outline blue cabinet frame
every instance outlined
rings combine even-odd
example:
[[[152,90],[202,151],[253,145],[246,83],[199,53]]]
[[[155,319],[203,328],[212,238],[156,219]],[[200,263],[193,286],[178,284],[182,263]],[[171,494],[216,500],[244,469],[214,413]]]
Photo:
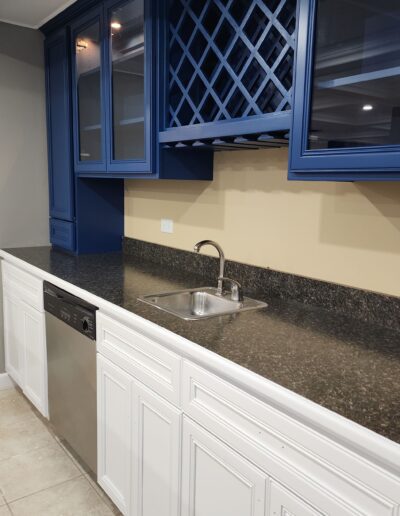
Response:
[[[154,77],[155,73],[154,50],[156,37],[155,18],[151,16],[152,12],[153,1],[144,1],[145,13],[145,152],[145,158],[141,160],[113,160],[113,111],[111,37],[110,16],[111,10],[128,2],[130,0],[109,0],[100,3],[97,7],[86,13],[71,24],[72,36],[71,40],[72,68],[73,111],[74,155],[74,168],[79,177],[103,177],[113,175],[117,177],[147,176],[155,173],[155,142],[153,136],[155,132],[155,116],[154,101],[156,93]],[[79,109],[77,93],[76,49],[74,44],[76,35],[96,21],[100,24],[101,56],[101,124],[102,158],[98,161],[81,161],[79,155]]]
[[[74,182],[72,160],[70,111],[71,107],[70,90],[69,34],[67,30],[63,30],[54,34],[51,38],[47,38],[45,44],[46,80],[47,112],[47,133],[49,177],[49,199],[50,217],[66,221],[72,222],[75,216],[74,197]]]
[[[154,118],[155,112],[153,107],[155,94],[155,83],[154,79],[155,71],[154,53],[155,39],[155,23],[152,14],[152,1],[144,1],[144,8],[145,54],[145,93],[144,97],[145,107],[145,158],[142,160],[115,160],[112,158],[113,154],[114,137],[113,130],[113,107],[112,74],[111,35],[110,12],[117,7],[125,4],[130,0],[108,0],[105,5],[105,12],[104,16],[105,22],[105,72],[104,76],[107,112],[106,125],[107,153],[107,171],[113,173],[125,173],[152,174],[154,165],[154,149],[155,147],[152,136],[155,130]]]
[[[312,87],[317,0],[298,0],[298,32],[295,75],[292,128],[290,142],[289,171],[289,179],[294,180],[361,181],[387,181],[400,180],[400,145],[354,148],[311,150],[307,150],[312,96]]]
[[[78,34],[96,22],[99,24],[100,38],[100,93],[101,97],[100,104],[101,107],[105,105],[106,94],[104,76],[104,46],[103,42],[104,38],[104,18],[103,5],[99,6],[91,10],[71,24],[71,45],[72,67],[72,89],[73,111],[74,168],[76,173],[107,173],[106,156],[106,115],[104,109],[101,109],[100,121],[101,127],[101,159],[97,161],[80,161],[80,155],[79,113],[77,72],[76,65],[76,52],[75,39]]]

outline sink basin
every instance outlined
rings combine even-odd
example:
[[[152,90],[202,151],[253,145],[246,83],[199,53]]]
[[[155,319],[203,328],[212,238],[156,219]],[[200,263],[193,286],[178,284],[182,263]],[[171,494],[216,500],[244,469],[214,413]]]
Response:
[[[243,302],[232,301],[229,297],[217,295],[217,289],[212,287],[204,287],[206,288],[193,289],[157,294],[142,296],[138,298],[141,301],[186,320],[196,320],[238,313],[245,311],[258,309],[266,307],[266,303],[245,297]]]

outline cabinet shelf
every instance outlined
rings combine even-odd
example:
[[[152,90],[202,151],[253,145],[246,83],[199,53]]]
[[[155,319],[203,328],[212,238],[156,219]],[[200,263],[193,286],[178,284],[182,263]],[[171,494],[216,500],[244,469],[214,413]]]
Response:
[[[327,89],[340,88],[366,82],[382,79],[390,78],[400,76],[400,66],[399,66],[373,71],[335,79],[323,81],[318,81],[317,85],[319,89]]]
[[[126,126],[133,125],[137,124],[144,123],[145,120],[143,116],[141,117],[137,117],[126,119],[120,120],[118,123],[119,126]]]
[[[85,126],[83,128],[83,131],[89,132],[92,131],[101,130],[101,124],[95,124],[91,125]]]

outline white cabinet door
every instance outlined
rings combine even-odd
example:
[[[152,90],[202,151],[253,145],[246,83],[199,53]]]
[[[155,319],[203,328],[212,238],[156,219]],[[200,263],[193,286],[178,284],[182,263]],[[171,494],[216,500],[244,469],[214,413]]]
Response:
[[[267,478],[265,474],[214,436],[184,416],[183,429],[182,488],[182,516],[265,516],[265,495]]]
[[[22,340],[24,352],[25,377],[24,390],[25,394],[37,409],[41,412],[43,416],[48,417],[48,401],[47,378],[47,359],[45,329],[45,314],[38,311],[21,301],[21,312]]]
[[[181,411],[153,392],[140,384],[133,384],[133,434],[132,457],[134,478],[132,499],[133,503],[132,512],[135,516],[179,516],[180,497],[179,481],[180,477],[181,437]]]
[[[131,481],[131,424],[132,420],[131,407],[132,377],[98,354],[97,359],[97,391],[98,447],[98,482],[104,490],[124,515],[129,514]]]
[[[270,503],[269,506],[268,516],[321,516],[327,513],[323,513],[312,507],[294,494],[289,491],[279,484],[271,480],[269,498]]]
[[[15,382],[23,389],[24,387],[24,357],[23,340],[21,304],[19,298],[8,291],[4,293],[3,303],[4,305],[4,333],[5,355],[5,360],[6,370]]]

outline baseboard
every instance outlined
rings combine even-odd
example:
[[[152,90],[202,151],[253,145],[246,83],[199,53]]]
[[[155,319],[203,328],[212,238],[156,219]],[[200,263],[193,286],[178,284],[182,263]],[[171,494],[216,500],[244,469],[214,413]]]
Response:
[[[11,378],[7,373],[1,373],[0,376],[0,390],[3,390],[15,387],[15,384]]]

